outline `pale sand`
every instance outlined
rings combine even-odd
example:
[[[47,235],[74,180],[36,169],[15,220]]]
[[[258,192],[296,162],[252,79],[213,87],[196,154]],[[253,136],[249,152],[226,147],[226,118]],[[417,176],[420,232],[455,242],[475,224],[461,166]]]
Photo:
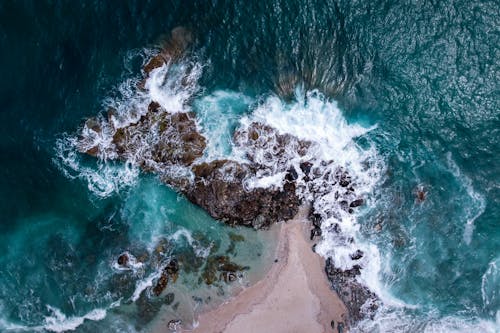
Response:
[[[289,221],[282,226],[276,256],[278,260],[263,279],[252,286],[247,288],[234,297],[215,309],[200,315],[198,319],[198,327],[192,332],[201,333],[244,333],[271,332],[275,333],[336,332],[337,323],[345,320],[347,310],[339,298],[330,287],[324,271],[324,260],[312,251],[313,243],[308,240],[309,224],[305,217],[307,211],[305,207],[293,220]],[[335,331],[331,326],[331,320],[335,320]]]

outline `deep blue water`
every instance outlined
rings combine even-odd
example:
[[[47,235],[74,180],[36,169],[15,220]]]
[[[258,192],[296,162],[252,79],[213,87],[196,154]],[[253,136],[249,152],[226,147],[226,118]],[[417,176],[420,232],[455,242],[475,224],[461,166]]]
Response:
[[[228,231],[151,176],[142,175],[130,185],[117,185],[105,199],[90,191],[87,179],[67,177],[57,154],[57,142],[66,134],[75,134],[85,118],[105,111],[105,101],[119,98],[119,85],[140,73],[144,49],[154,47],[174,26],[186,26],[197,36],[193,51],[204,66],[194,106],[209,132],[222,127],[230,134],[240,117],[251,112],[253,103],[274,93],[278,76],[292,73],[300,78],[305,90],[317,89],[337,102],[348,122],[378,126],[364,139],[373,142],[386,170],[370,197],[373,204],[359,214],[362,237],[379,247],[382,260],[379,281],[392,297],[416,308],[389,308],[359,330],[380,331],[498,331],[500,304],[500,158],[500,86],[500,7],[497,1],[279,1],[250,3],[241,1],[122,1],[118,3],[95,2],[5,1],[0,3],[0,151],[2,158],[0,169],[0,330],[43,330],[59,309],[67,318],[84,316],[133,294],[135,282],[117,282],[120,278],[110,264],[122,250],[146,251],[154,243],[156,234],[171,235],[181,227],[194,232],[198,226],[210,241],[226,242]],[[85,321],[78,331],[139,330],[146,326],[129,303],[108,311],[108,315],[130,320],[112,329],[111,320]],[[428,193],[421,204],[415,194],[419,187]],[[82,157],[82,163],[96,169],[95,160]]]

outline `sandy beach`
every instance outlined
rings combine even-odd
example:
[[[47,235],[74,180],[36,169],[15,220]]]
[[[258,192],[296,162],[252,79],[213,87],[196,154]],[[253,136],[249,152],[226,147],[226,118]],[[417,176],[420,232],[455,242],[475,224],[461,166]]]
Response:
[[[237,295],[220,306],[199,316],[197,326],[194,330],[188,332],[202,333],[223,332],[227,333],[264,332],[284,333],[323,332],[337,332],[337,323],[343,322],[346,315],[346,308],[334,291],[330,289],[328,281],[324,272],[324,260],[312,251],[313,242],[308,240],[309,225],[305,217],[306,209],[302,209],[294,219],[283,224],[279,234],[280,239],[276,251],[276,262],[263,279],[242,291]],[[335,325],[333,330],[331,324],[333,319]],[[170,332],[166,326],[164,332]]]

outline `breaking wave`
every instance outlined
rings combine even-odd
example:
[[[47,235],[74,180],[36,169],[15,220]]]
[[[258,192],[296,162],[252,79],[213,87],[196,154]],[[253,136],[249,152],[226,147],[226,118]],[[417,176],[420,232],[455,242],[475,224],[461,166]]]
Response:
[[[102,320],[106,317],[107,311],[104,309],[95,309],[82,316],[67,316],[59,309],[51,306],[47,306],[47,310],[51,313],[44,318],[44,324],[37,326],[29,326],[14,324],[0,318],[0,329],[7,332],[34,332],[32,331],[41,332],[66,332],[75,330],[87,320],[94,321],[98,321]]]

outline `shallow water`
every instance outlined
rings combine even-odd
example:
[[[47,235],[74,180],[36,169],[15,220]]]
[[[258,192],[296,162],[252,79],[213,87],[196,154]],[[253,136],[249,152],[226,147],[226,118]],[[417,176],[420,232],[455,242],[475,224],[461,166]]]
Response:
[[[317,143],[316,156],[331,158],[350,170],[367,204],[354,215],[341,216],[342,226],[366,252],[362,280],[381,296],[385,304],[374,319],[361,323],[358,332],[407,332],[498,331],[500,318],[499,277],[500,230],[498,142],[499,116],[499,5],[493,1],[422,2],[358,1],[275,1],[267,3],[225,2],[126,1],[116,5],[101,3],[49,3],[26,1],[0,3],[0,64],[3,79],[0,83],[1,164],[0,283],[0,331],[35,331],[73,329],[84,332],[140,330],[153,320],[161,305],[139,291],[140,283],[157,279],[157,263],[153,259],[158,242],[177,236],[173,250],[203,258],[203,251],[212,241],[227,250],[229,229],[217,223],[151,175],[143,175],[134,166],[111,162],[99,162],[78,154],[68,142],[86,118],[105,112],[110,105],[126,112],[133,103],[145,102],[132,90],[144,60],[164,34],[180,24],[193,30],[197,39],[190,60],[201,66],[189,88],[166,89],[160,85],[154,95],[172,108],[185,108],[182,102],[188,98],[209,141],[206,160],[227,156],[242,158],[242,153],[230,145],[233,130],[256,119]],[[235,230],[247,239],[236,256],[256,270],[266,261],[250,251],[255,247],[265,250],[272,242],[250,230]],[[319,248],[325,256],[334,256],[339,265],[353,265],[346,257],[351,249],[338,239],[326,237]],[[198,287],[196,274],[176,283],[180,311],[188,318],[195,305],[185,291]],[[146,252],[149,258],[144,266],[131,271],[120,271],[114,264],[118,255],[126,250],[138,258]],[[190,243],[188,235],[203,234],[203,245]],[[427,193],[421,203],[415,193],[420,189]]]

